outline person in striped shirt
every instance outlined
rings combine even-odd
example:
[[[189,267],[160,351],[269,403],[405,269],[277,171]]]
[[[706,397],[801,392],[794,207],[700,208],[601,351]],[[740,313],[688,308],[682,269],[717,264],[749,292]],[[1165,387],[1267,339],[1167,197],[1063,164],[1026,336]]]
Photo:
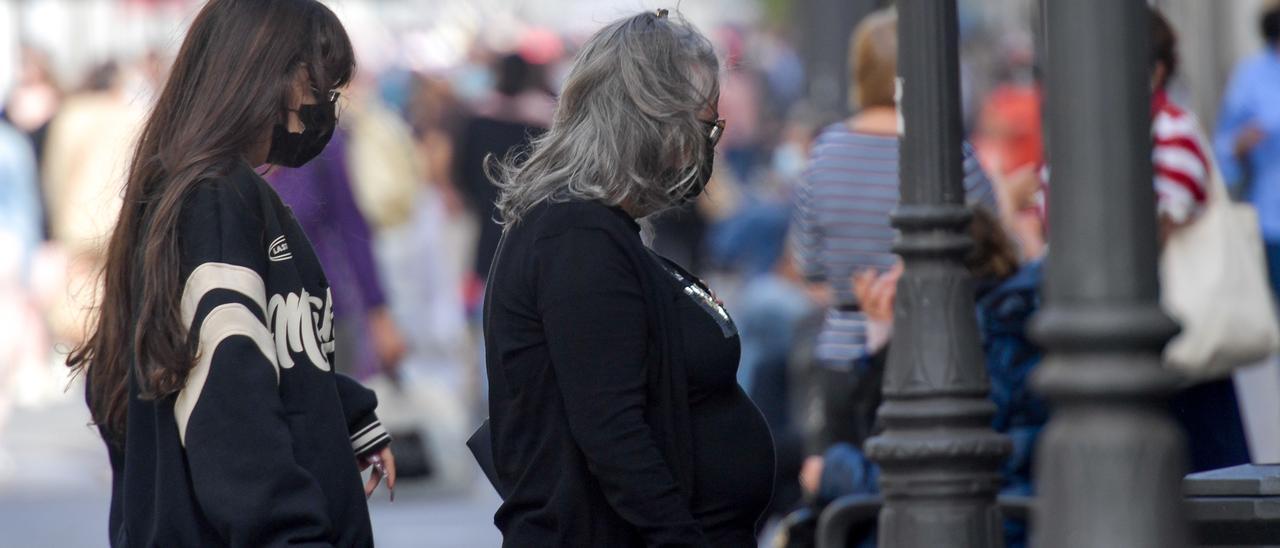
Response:
[[[851,102],[857,115],[824,128],[811,149],[808,167],[801,177],[796,191],[791,244],[801,271],[813,291],[831,303],[812,351],[812,369],[808,371],[803,418],[810,458],[805,467],[810,470],[831,443],[844,441],[858,446],[870,433],[879,395],[878,375],[859,370],[860,358],[874,353],[874,347],[888,338],[888,329],[870,330],[849,282],[855,274],[890,271],[898,261],[891,249],[897,233],[890,223],[890,214],[899,202],[899,117],[895,101],[897,44],[897,13],[889,9],[867,16],[855,31],[850,44]],[[982,171],[974,151],[966,143],[964,151],[964,184],[968,201],[995,208],[996,192]]]
[[[1178,61],[1176,53],[1177,38],[1171,25],[1160,12],[1152,8],[1150,12],[1151,36],[1150,62],[1152,91],[1151,107],[1153,180],[1161,246],[1173,232],[1194,222],[1203,211],[1208,201],[1207,183],[1213,165],[1208,162],[1200,127],[1194,115],[1175,104],[1167,97],[1167,86],[1176,72]],[[1245,463],[1249,457],[1232,378],[1228,377],[1192,385],[1175,395],[1172,402],[1173,414],[1183,427],[1187,437],[1192,471],[1204,471]]]
[[[1169,101],[1165,88],[1177,70],[1176,35],[1171,25],[1159,11],[1151,7],[1151,36],[1153,169],[1161,243],[1173,232],[1194,222],[1207,204],[1209,176],[1213,167],[1207,160],[1208,151],[1204,149],[1201,129],[1195,116]],[[1174,416],[1185,430],[1191,472],[1217,469],[1247,463],[1249,458],[1246,438],[1232,377],[1227,377],[1199,383],[1185,388],[1174,396],[1171,403]]]
[[[1202,147],[1201,130],[1196,117],[1169,100],[1166,87],[1177,70],[1176,37],[1168,21],[1158,11],[1151,9],[1152,52],[1152,123],[1154,180],[1161,240],[1165,239],[1170,232],[1193,221],[1207,202],[1207,179],[1210,169],[1206,152]]]
[[[824,128],[816,141],[796,192],[793,243],[803,273],[809,282],[823,285],[832,295],[833,305],[818,343],[817,356],[821,361],[847,364],[863,353],[867,335],[865,323],[849,285],[850,276],[869,270],[889,270],[897,260],[891,249],[896,234],[888,216],[899,202],[898,161],[898,114],[895,103],[895,84],[897,48],[896,11],[886,10],[869,15],[854,32],[850,52],[852,102],[857,115]],[[996,194],[968,143],[964,151],[964,183],[969,202],[995,207]]]
[[[1168,21],[1159,11],[1152,8],[1150,12],[1151,30],[1151,78],[1152,156],[1157,215],[1160,226],[1160,241],[1164,242],[1171,232],[1194,221],[1207,203],[1207,186],[1210,167],[1207,152],[1202,145],[1202,131],[1196,117],[1172,101],[1168,95],[1167,88],[1178,67],[1178,57],[1176,53],[1177,37]],[[1020,198],[1038,203],[1041,217],[1047,217],[1047,205],[1042,192],[1047,191],[1048,173],[1043,174],[1047,187],[1036,196],[1024,196]]]

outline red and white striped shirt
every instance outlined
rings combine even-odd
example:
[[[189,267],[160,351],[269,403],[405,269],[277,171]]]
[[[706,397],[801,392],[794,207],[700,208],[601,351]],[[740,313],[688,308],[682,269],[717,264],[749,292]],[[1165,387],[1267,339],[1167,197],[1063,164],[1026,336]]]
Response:
[[[1163,89],[1154,93],[1152,99],[1152,123],[1154,182],[1157,199],[1157,212],[1177,224],[1184,224],[1195,218],[1207,201],[1207,186],[1210,169],[1206,154],[1201,145],[1199,124],[1195,117],[1170,101]]]
[[[1176,224],[1181,225],[1195,219],[1207,202],[1208,177],[1210,168],[1205,151],[1201,146],[1199,121],[1193,115],[1168,100],[1166,92],[1159,90],[1152,95],[1153,172],[1158,214],[1166,216]],[[1041,220],[1048,227],[1047,200],[1050,167],[1046,166],[1041,171],[1042,188],[1036,197],[1036,208]]]

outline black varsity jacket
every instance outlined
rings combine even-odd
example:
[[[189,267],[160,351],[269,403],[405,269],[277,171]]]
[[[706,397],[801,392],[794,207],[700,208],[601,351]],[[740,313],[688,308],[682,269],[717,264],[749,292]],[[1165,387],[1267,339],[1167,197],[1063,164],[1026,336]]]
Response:
[[[182,285],[181,318],[197,347],[196,364],[180,393],[155,400],[140,399],[137,382],[131,377],[126,436],[122,445],[107,441],[113,474],[109,535],[112,547],[177,547],[372,546],[372,533],[356,456],[379,450],[391,441],[375,415],[376,397],[352,379],[335,373],[332,300],[326,278],[306,236],[278,195],[247,164],[237,163],[223,176],[200,183],[184,201],[179,228]]]

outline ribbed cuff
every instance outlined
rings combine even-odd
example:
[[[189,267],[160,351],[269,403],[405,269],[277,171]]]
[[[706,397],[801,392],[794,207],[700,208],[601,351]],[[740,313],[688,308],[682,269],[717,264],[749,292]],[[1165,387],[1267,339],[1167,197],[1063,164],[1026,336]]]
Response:
[[[374,419],[372,422],[356,431],[350,438],[355,455],[360,456],[380,449],[392,440],[385,428],[378,419]]]

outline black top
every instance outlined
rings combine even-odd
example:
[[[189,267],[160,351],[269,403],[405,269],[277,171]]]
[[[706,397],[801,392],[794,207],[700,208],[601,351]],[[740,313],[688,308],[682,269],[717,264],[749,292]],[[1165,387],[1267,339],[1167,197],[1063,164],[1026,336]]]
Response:
[[[684,334],[681,350],[688,364],[694,467],[694,491],[692,511],[711,545],[727,547],[755,546],[757,523],[771,500],[775,468],[772,438],[765,419],[736,382],[740,353],[740,341],[736,327],[725,309],[701,283],[673,265],[664,262],[671,275],[670,295],[677,304],[677,323]]]
[[[333,373],[332,301],[326,278],[305,235],[273,190],[248,165],[236,164],[222,177],[200,183],[184,201],[178,228],[183,292],[180,296],[182,321],[197,345],[197,362],[180,393],[153,400],[142,399],[131,375],[125,447],[107,443],[113,474],[110,529],[111,546],[309,546],[372,546],[372,533],[356,456],[380,449],[390,440],[374,413],[376,396],[349,378]]]
[[[494,518],[507,546],[710,546],[696,510],[702,480],[716,481],[698,459],[706,455],[720,467],[729,455],[707,447],[696,451],[689,397],[688,355],[674,280],[641,242],[636,223],[620,210],[589,202],[538,205],[508,231],[490,274],[485,320],[492,454],[505,500]],[[720,336],[727,351],[716,359],[732,363],[736,345]],[[771,477],[771,468],[762,473],[766,483]]]
[[[469,207],[480,221],[474,266],[475,276],[484,277],[489,272],[492,260],[502,233],[502,227],[495,221],[498,212],[495,204],[499,196],[499,188],[487,177],[485,165],[489,157],[504,161],[510,153],[525,149],[532,139],[543,133],[546,129],[522,123],[486,117],[477,117],[469,120],[462,131],[455,158],[455,175],[460,189]]]

